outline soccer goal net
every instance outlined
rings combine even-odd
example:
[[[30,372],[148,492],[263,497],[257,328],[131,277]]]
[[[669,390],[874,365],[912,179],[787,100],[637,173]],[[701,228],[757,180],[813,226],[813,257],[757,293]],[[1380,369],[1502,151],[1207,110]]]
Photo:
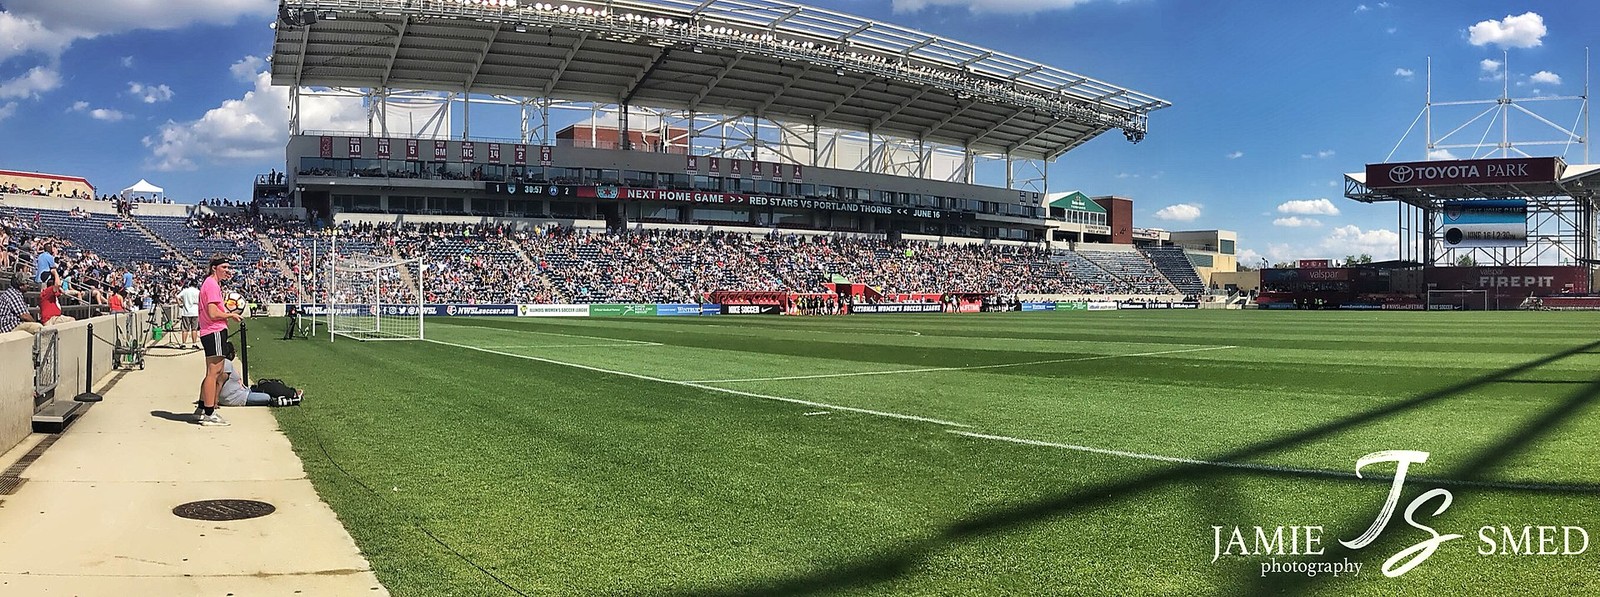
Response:
[[[425,294],[420,258],[404,260],[370,255],[341,255],[331,254],[328,271],[327,318],[331,341],[336,335],[363,341],[376,340],[420,340],[424,338],[423,298]]]
[[[1427,295],[1427,310],[1489,310],[1487,290],[1428,290]]]

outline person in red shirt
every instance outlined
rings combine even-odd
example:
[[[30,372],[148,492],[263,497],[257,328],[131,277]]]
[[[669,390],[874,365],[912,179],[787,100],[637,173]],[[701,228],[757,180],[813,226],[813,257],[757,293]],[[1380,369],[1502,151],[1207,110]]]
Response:
[[[110,312],[115,313],[121,313],[126,312],[123,296],[123,290],[118,290],[111,293],[108,300]]]
[[[61,289],[61,277],[53,271],[47,274],[46,284],[40,293],[40,305],[41,321],[46,325],[51,325],[70,322],[76,319],[62,314],[58,301],[59,297],[64,293]]]

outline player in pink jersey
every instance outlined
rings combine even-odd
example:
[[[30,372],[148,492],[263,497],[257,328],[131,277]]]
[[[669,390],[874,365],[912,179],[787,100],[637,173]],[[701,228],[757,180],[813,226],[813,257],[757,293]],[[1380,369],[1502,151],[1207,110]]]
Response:
[[[234,276],[229,258],[219,255],[209,259],[209,274],[200,289],[199,329],[206,362],[206,371],[200,390],[202,403],[196,415],[201,426],[225,426],[229,424],[215,413],[220,390],[227,377],[223,366],[224,358],[223,353],[229,321],[243,321],[242,315],[230,312],[225,308],[221,284]]]

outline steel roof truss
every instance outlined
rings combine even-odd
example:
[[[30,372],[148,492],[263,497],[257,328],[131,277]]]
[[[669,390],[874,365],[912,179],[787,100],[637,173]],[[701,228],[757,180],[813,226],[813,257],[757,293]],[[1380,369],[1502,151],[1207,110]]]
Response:
[[[798,82],[808,75],[814,65],[808,62],[803,64],[802,67],[764,101],[756,110],[757,113],[764,113]]]
[[[563,58],[547,83],[542,95],[547,96],[551,93],[560,81],[563,75],[570,66],[583,45],[589,37],[589,33],[586,31],[580,33],[572,46]]]
[[[405,38],[405,34],[412,20],[410,16],[402,16],[399,26],[395,31],[395,39],[382,77],[380,80],[382,86],[387,86],[393,71],[394,66],[401,46]]]
[[[704,85],[696,95],[689,103],[688,110],[692,112],[697,111],[702,101],[711,94],[726,76],[732,72],[741,61],[744,56],[734,56],[713,78],[708,84]]]
[[[841,95],[841,97],[828,108],[816,117],[816,121],[824,121],[831,117],[834,113],[852,99],[854,99],[859,92],[864,89],[872,82],[872,78],[864,78],[861,82],[854,87],[850,92]]]
[[[475,83],[479,73],[503,27],[504,23],[495,23],[494,27],[487,39],[483,42],[482,49],[479,53],[465,82],[465,89],[469,94]]]
[[[970,140],[968,146],[978,143],[1005,126],[1029,111],[1029,108],[1024,107],[1017,110],[1010,116],[994,124],[975,137]]]
[[[914,95],[908,97],[886,113],[872,124],[871,129],[876,130],[897,116],[909,106],[913,104],[935,88],[931,86],[924,86]]]

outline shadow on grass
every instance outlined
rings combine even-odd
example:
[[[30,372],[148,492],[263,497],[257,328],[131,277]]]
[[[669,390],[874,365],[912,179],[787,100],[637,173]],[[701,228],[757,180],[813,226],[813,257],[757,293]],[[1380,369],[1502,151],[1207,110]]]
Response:
[[[716,589],[678,589],[663,587],[649,592],[662,595],[798,595],[859,589],[901,578],[916,568],[924,559],[949,545],[980,539],[1126,499],[1173,484],[1204,480],[1241,473],[1240,469],[1228,469],[1200,464],[1183,464],[1118,482],[1108,483],[1014,507],[1003,508],[954,521],[932,537],[860,559],[841,562],[820,571],[778,578],[752,579]],[[1599,341],[1562,351],[1391,404],[1214,456],[1212,462],[1242,462],[1297,446],[1428,405],[1487,384],[1500,382],[1512,377],[1600,347]],[[1520,451],[1600,396],[1600,380],[1596,380],[1535,420],[1519,428],[1493,446],[1478,452],[1477,456],[1451,471],[1450,479],[1472,480]],[[1299,592],[1316,579],[1289,574],[1257,579],[1243,578],[1237,594],[1260,594],[1268,592]],[[1355,536],[1369,521],[1340,523],[1339,536]],[[1323,559],[1333,561],[1352,553],[1335,540]],[[1591,495],[1600,492],[1600,486],[1569,488],[1567,492]],[[1394,543],[1392,532],[1378,543]],[[1218,514],[1237,515],[1217,509]]]
[[[1477,480],[1485,472],[1503,464],[1513,456],[1533,445],[1538,438],[1559,426],[1571,417],[1600,399],[1600,379],[1596,379],[1547,410],[1537,419],[1514,430],[1492,446],[1480,450],[1475,457],[1448,472],[1447,477],[1452,479]],[[1252,586],[1242,588],[1238,594],[1262,594],[1267,592],[1302,593],[1313,580],[1302,575],[1270,575],[1251,580]],[[1387,556],[1423,538],[1414,534],[1403,537],[1393,533],[1385,533],[1378,541],[1364,548]],[[1347,557],[1354,560],[1357,552],[1335,541],[1326,554],[1320,557],[1325,561],[1337,561]],[[1371,520],[1347,520],[1339,523],[1340,536],[1352,537],[1362,532]],[[1408,495],[1402,498],[1401,504],[1408,504],[1414,496],[1432,488],[1426,483],[1408,482]],[[1451,488],[1452,494],[1473,491],[1473,489]],[[1342,582],[1339,578],[1324,579],[1324,583]],[[1391,526],[1403,524],[1391,519]]]

